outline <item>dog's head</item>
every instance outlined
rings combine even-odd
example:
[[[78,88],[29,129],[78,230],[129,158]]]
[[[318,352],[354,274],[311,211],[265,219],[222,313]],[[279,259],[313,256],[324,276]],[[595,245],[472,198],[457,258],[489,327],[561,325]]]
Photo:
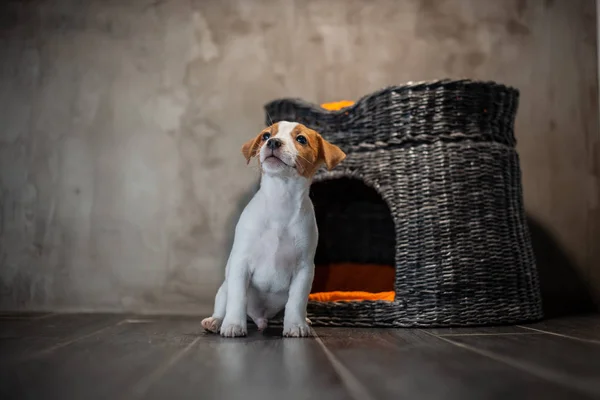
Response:
[[[317,132],[299,123],[282,121],[272,125],[264,130],[256,137],[243,145],[242,152],[248,163],[252,157],[258,156],[262,171],[267,174],[272,175],[302,176],[310,179],[323,163],[329,171],[345,159],[346,155],[340,148],[328,142]]]

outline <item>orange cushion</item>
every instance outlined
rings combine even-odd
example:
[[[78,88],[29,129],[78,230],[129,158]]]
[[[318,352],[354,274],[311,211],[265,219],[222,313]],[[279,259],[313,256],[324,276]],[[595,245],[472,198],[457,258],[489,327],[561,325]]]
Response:
[[[376,293],[393,291],[395,280],[395,268],[391,265],[365,264],[353,263],[333,263],[331,264],[320,264],[316,265],[314,278],[311,291],[312,293],[323,292],[361,292]]]
[[[311,301],[325,302],[348,301],[361,301],[365,300],[374,301],[394,301],[395,295],[394,289],[395,273],[395,268],[391,265],[348,263],[316,264],[315,274],[309,299]]]
[[[342,101],[326,103],[321,104],[321,107],[327,110],[331,111],[335,111],[343,109],[353,105],[354,103],[353,101],[343,100]]]
[[[334,291],[332,292],[326,292],[312,293],[308,296],[310,301],[326,302],[343,301],[359,301],[368,300],[373,301],[377,300],[388,301],[394,301],[395,295],[394,291],[388,292],[384,292],[374,293],[358,291]]]

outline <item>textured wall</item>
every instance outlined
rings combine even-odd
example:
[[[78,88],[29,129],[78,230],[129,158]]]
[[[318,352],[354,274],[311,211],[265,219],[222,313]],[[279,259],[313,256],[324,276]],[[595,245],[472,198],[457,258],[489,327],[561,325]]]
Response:
[[[245,166],[239,146],[263,126],[263,103],[280,96],[298,96],[315,102],[356,98],[389,84],[445,77],[491,79],[518,87],[523,93],[516,127],[524,175],[526,205],[532,217],[546,296],[557,305],[585,300],[587,289],[600,293],[600,237],[598,100],[595,3],[587,0],[404,0],[259,1],[255,0],[184,1],[178,0],[86,1],[2,1],[0,19],[0,308],[119,309],[146,311],[205,312],[220,281],[235,220],[256,183],[257,170]]]

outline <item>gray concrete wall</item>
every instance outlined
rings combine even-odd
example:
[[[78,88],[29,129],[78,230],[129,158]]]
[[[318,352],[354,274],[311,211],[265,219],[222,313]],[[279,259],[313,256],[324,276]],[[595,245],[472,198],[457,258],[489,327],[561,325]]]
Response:
[[[600,220],[599,187],[600,166],[595,3],[587,0],[404,0],[261,1],[257,0],[169,1],[143,0],[119,1],[2,1],[0,19],[0,307],[4,309],[65,309],[206,312],[220,283],[235,220],[257,181],[257,171],[245,165],[239,146],[263,126],[263,103],[281,96],[297,96],[316,102],[353,99],[390,84],[447,77],[489,79],[519,87],[522,93],[517,125],[527,208],[539,230],[542,258],[545,293],[559,302],[585,297],[586,291],[600,293]]]

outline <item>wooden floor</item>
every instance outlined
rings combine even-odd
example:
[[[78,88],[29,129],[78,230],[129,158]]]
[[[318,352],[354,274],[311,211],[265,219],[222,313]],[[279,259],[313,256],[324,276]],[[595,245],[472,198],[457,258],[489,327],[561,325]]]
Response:
[[[281,339],[279,330],[274,328],[261,335],[253,329],[246,339],[225,339],[202,332],[199,319],[190,317],[131,317],[117,315],[0,314],[0,399],[263,399],[462,399],[600,399],[600,316],[587,316],[553,320],[525,326],[469,329],[393,330],[330,328],[315,328],[317,337],[309,339]]]

